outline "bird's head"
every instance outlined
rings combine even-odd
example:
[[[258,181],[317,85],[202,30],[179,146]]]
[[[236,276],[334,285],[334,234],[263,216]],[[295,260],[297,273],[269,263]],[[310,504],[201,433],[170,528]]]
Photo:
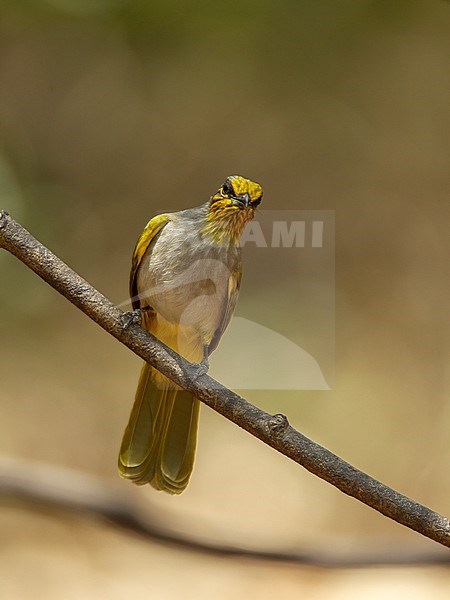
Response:
[[[257,183],[238,175],[228,176],[221,187],[210,199],[204,232],[210,235],[216,241],[237,244],[244,227],[253,217],[256,209],[262,200],[263,192],[261,186]]]
[[[251,219],[254,211],[260,203],[262,199],[263,193],[261,186],[257,183],[238,175],[228,177],[224,183],[215,194],[211,197],[210,204],[211,211],[245,211],[251,213]]]

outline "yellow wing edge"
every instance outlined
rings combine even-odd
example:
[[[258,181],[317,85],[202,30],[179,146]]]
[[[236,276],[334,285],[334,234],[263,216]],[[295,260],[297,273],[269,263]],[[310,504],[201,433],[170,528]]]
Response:
[[[147,224],[139,238],[134,249],[132,259],[132,265],[130,275],[130,281],[129,285],[130,295],[133,307],[135,309],[140,307],[137,286],[137,273],[143,257],[155,237],[170,220],[170,214],[161,214],[152,218]]]

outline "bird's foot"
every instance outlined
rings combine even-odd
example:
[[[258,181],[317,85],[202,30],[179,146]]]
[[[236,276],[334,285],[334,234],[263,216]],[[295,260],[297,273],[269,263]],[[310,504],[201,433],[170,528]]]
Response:
[[[192,365],[195,369],[195,371],[193,375],[193,381],[198,381],[196,380],[207,373],[209,369],[209,361],[207,356],[206,355],[200,363],[191,363]]]
[[[132,311],[128,311],[123,313],[122,318],[122,330],[126,330],[132,325],[137,324],[141,325],[142,312],[139,308]]]

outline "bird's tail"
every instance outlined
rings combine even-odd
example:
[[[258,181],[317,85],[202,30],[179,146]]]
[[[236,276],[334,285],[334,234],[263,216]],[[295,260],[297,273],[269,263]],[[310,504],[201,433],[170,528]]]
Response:
[[[134,403],[128,424],[125,430],[119,454],[118,466],[121,475],[137,484],[149,483],[155,488],[173,494],[180,494],[187,486],[193,467],[196,445],[199,408],[199,401],[188,392],[183,390],[144,363],[140,377]]]

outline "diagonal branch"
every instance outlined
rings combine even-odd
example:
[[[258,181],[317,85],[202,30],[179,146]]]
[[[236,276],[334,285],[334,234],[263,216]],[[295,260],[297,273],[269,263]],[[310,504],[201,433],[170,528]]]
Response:
[[[314,474],[388,517],[450,548],[450,524],[449,520],[377,481],[303,435],[291,427],[284,415],[271,415],[257,408],[207,375],[197,376],[197,369],[136,324],[130,323],[129,313],[124,313],[58,258],[4,211],[0,211],[0,246],[14,255],[104,329],[142,358],[180,386],[191,392],[205,404],[281,453],[290,458]]]

